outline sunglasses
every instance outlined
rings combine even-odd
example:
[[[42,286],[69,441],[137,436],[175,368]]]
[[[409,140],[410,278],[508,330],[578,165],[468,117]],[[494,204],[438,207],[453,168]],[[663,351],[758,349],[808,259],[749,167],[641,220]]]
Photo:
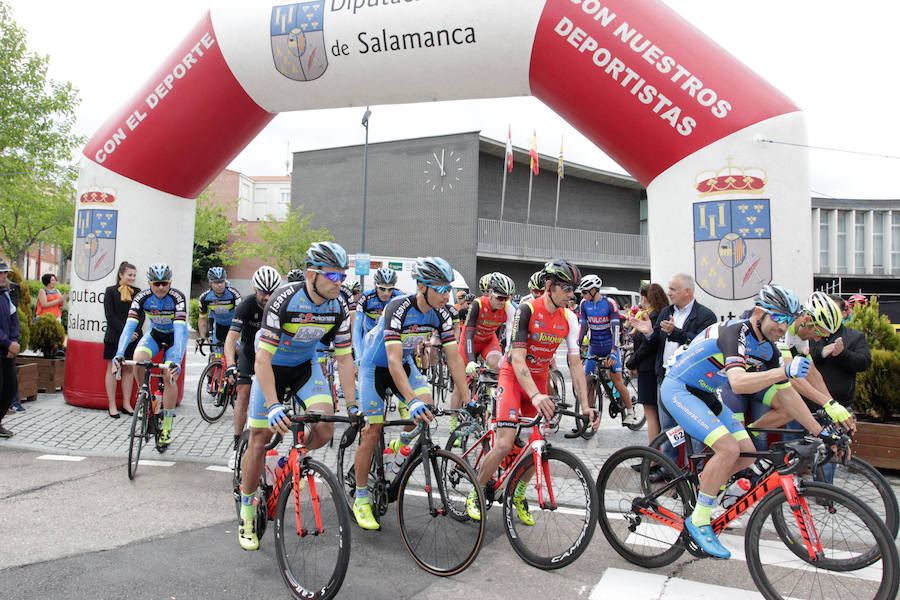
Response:
[[[557,286],[561,288],[564,292],[569,293],[574,292],[575,290],[575,286],[570,284],[565,284],[558,282],[554,282]]]
[[[324,275],[327,279],[335,283],[340,283],[344,281],[347,276],[345,273],[331,272],[327,272],[319,270],[313,270],[313,272]]]
[[[792,323],[795,319],[795,315],[787,315],[782,313],[768,312],[767,313],[776,323],[788,325]]]
[[[436,285],[425,283],[426,286],[435,290],[437,293],[442,294],[450,292],[451,288],[451,285]]]
[[[392,287],[376,286],[376,290],[383,292],[390,292],[394,290],[396,288]]]
[[[509,300],[509,296],[501,295],[494,294],[495,299],[502,302]]]
[[[170,281],[158,281],[154,282],[151,282],[151,285],[157,287],[163,287],[169,285],[170,285]]]

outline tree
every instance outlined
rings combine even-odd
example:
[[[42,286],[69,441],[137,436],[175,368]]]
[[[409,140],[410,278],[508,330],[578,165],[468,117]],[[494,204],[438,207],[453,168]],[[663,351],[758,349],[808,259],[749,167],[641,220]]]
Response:
[[[313,214],[303,215],[303,206],[298,206],[288,213],[286,221],[278,221],[271,215],[266,215],[266,220],[262,222],[258,234],[263,243],[257,247],[256,256],[274,266],[283,273],[303,265],[306,252],[311,244],[318,241],[326,241],[334,239],[329,231],[323,227],[315,230],[310,228],[310,224]]]
[[[37,55],[27,49],[25,31],[16,25],[7,4],[0,0],[0,124],[0,248],[22,269],[27,250],[37,241],[48,241],[54,229],[61,226],[70,226],[74,218],[73,187],[77,172],[73,164],[73,151],[84,143],[84,138],[74,135],[75,109],[78,104],[77,91],[70,82],[60,83],[47,79],[49,57]]]
[[[206,275],[209,268],[215,266],[228,266],[236,264],[242,259],[253,254],[251,246],[241,241],[228,242],[229,235],[240,238],[245,234],[245,226],[232,224],[228,218],[226,209],[222,202],[215,200],[213,196],[205,192],[198,197],[195,219],[194,244],[192,267],[192,283],[206,281]]]

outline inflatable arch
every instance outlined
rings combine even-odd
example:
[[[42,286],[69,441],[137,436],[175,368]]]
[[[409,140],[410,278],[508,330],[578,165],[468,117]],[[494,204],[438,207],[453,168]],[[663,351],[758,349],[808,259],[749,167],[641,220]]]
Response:
[[[272,0],[217,7],[206,14],[136,95],[109,119],[85,146],[79,181],[65,395],[70,404],[105,407],[102,371],[103,289],[115,281],[115,267],[123,257],[137,263],[141,277],[148,263],[167,262],[175,269],[175,287],[188,291],[196,197],[279,111],[525,95],[537,96],[601,148],[647,188],[652,280],[665,284],[675,272],[695,275],[698,299],[721,315],[739,311],[762,285],[774,279],[806,295],[812,287],[810,212],[807,158],[804,150],[759,142],[762,137],[805,145],[805,124],[797,106],[658,0],[312,0],[278,3]]]

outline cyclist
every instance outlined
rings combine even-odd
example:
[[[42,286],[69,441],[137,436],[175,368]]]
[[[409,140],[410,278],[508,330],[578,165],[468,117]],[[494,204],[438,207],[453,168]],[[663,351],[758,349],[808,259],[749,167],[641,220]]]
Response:
[[[186,320],[187,316],[187,304],[183,293],[171,287],[172,271],[166,263],[155,263],[148,268],[147,277],[150,287],[139,292],[133,298],[124,329],[120,335],[117,352],[113,360],[113,372],[117,373],[124,358],[125,351],[138,324],[146,317],[150,323],[150,327],[138,343],[132,359],[138,362],[151,360],[161,349],[165,348],[163,374],[169,382],[163,390],[163,424],[158,443],[162,451],[171,444],[174,412],[178,395],[177,377],[181,371],[188,335]],[[134,370],[135,381],[139,387],[143,383],[144,369],[139,367]]]
[[[620,316],[617,304],[612,298],[604,296],[599,292],[603,281],[596,275],[591,274],[584,277],[578,289],[582,296],[579,308],[580,331],[578,340],[584,340],[589,333],[588,354],[604,357],[604,366],[609,369],[610,378],[626,407],[623,423],[627,425],[637,423],[628,389],[625,387],[622,375],[622,364],[619,343]],[[595,375],[596,361],[591,359],[586,361],[584,367],[588,385],[588,401],[594,397],[594,389],[597,384]]]
[[[269,298],[282,283],[279,273],[272,266],[262,265],[252,276],[254,295],[243,299],[236,309],[224,345],[223,361],[226,376],[230,382],[237,385],[237,396],[234,408],[233,430],[234,438],[234,450],[237,450],[238,443],[247,419],[251,383],[254,372],[255,352],[255,337],[260,328],[263,311]],[[229,468],[234,469],[235,454],[231,453]],[[230,362],[227,357],[237,356],[236,362]],[[236,349],[240,339],[240,350]]]
[[[287,283],[292,283],[301,281],[305,280],[305,275],[302,269],[296,268],[289,271],[286,276]]]
[[[396,289],[397,277],[397,272],[387,267],[383,267],[376,270],[373,278],[375,287],[363,293],[357,304],[357,313],[359,317],[354,321],[353,336],[353,345],[357,364],[362,356],[363,350],[363,341],[367,333],[374,328],[381,316],[385,306],[392,299],[403,294]]]
[[[799,355],[785,365],[775,344],[799,314],[799,302],[791,291],[777,285],[766,285],[759,292],[750,319],[712,325],[697,335],[691,343],[678,350],[669,361],[668,368],[660,390],[660,401],[685,432],[713,449],[714,454],[707,462],[700,480],[700,488],[694,512],[683,521],[687,531],[703,550],[716,558],[730,558],[730,553],[720,542],[710,526],[710,512],[718,494],[731,475],[751,465],[755,459],[739,457],[739,453],[756,451],[747,432],[733,417],[733,412],[717,397],[717,389],[727,382],[735,393],[752,394],[775,387],[785,408],[807,429],[832,444],[835,440],[817,424],[789,382],[806,376],[811,360]],[[645,315],[635,322],[639,332],[649,335],[653,326]]]
[[[452,318],[448,303],[454,274],[448,262],[438,257],[417,258],[412,270],[412,277],[417,283],[417,293],[392,299],[385,307],[381,318],[365,339],[359,374],[361,410],[369,424],[363,429],[354,462],[357,483],[356,498],[353,508],[354,517],[361,528],[372,530],[380,528],[369,503],[367,480],[373,453],[378,442],[384,418],[386,390],[391,389],[397,397],[406,399],[412,418],[429,422],[434,418],[427,406],[433,398],[424,379],[412,361],[413,351],[433,332],[437,332],[444,347],[451,375],[455,383],[454,398],[460,397],[455,406],[460,406],[466,385],[464,365],[455,347]]]
[[[259,343],[255,358],[255,373],[251,389],[249,414],[250,440],[242,462],[241,508],[238,538],[243,550],[256,550],[260,546],[254,527],[254,497],[263,467],[265,447],[275,432],[285,434],[289,431],[290,421],[286,414],[284,404],[297,394],[307,410],[333,414],[333,402],[325,380],[313,366],[317,345],[334,342],[339,375],[344,386],[353,394],[355,387],[351,349],[349,309],[340,295],[340,287],[349,264],[346,251],[333,241],[312,243],[306,254],[306,277],[304,283],[296,282],[278,289],[268,302],[263,312]],[[307,448],[312,449],[322,447],[333,436],[333,424],[323,422],[315,425],[306,437]]]
[[[213,267],[208,270],[207,275],[210,288],[199,297],[199,308],[198,331],[201,339],[207,338],[208,333],[210,343],[223,343],[227,336],[235,310],[242,298],[240,293],[233,287],[227,284],[225,270],[221,267]]]
[[[543,292],[543,271],[536,271],[530,276],[528,283],[528,288],[531,293],[522,297],[519,304],[524,304],[540,296]]]
[[[491,370],[498,370],[502,356],[496,331],[506,323],[507,347],[512,333],[512,323],[516,312],[509,298],[515,293],[515,283],[505,274],[497,272],[491,274],[488,283],[488,291],[482,297],[475,299],[471,306],[467,320],[461,331],[461,339],[465,342],[460,345],[460,353],[465,362],[467,374],[472,375],[477,368],[477,360],[480,355]]]
[[[478,474],[479,485],[486,486],[504,458],[509,454],[515,442],[519,418],[534,417],[539,410],[546,420],[552,419],[555,407],[547,392],[550,365],[559,343],[566,342],[567,356],[574,387],[581,401],[584,414],[590,414],[594,431],[599,427],[599,414],[588,405],[586,384],[578,343],[578,320],[574,313],[566,308],[567,301],[572,298],[581,278],[579,269],[573,264],[563,260],[554,260],[547,263],[543,271],[545,291],[539,298],[520,304],[514,319],[511,346],[500,368],[497,391],[496,434],[493,448],[484,458]],[[525,499],[526,481],[522,480],[517,484],[513,499],[519,520],[525,525],[533,525],[534,521]],[[467,513],[474,520],[481,519],[476,493],[470,493],[466,503]]]

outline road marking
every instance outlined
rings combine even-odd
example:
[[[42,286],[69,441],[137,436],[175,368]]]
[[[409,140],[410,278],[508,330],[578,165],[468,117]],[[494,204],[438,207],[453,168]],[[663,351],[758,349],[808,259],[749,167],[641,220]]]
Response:
[[[142,465],[162,467],[170,467],[176,464],[175,461],[169,461],[147,460],[141,460],[139,464]]]
[[[590,600],[718,600],[725,597],[731,600],[759,600],[760,592],[717,585],[647,573],[614,568],[608,568],[589,596]]]
[[[42,455],[37,457],[38,460],[53,460],[57,461],[78,462],[86,459],[86,456],[59,455],[47,454],[49,455]]]
[[[226,466],[212,465],[214,466],[210,466],[206,467],[206,470],[220,472],[232,473],[232,469],[231,469]]]

